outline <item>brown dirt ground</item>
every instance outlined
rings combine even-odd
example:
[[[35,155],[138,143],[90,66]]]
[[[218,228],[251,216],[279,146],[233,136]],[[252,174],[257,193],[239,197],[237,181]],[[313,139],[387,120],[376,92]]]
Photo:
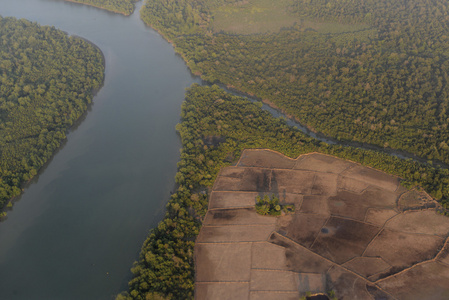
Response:
[[[370,186],[367,182],[360,181],[356,179],[347,177],[340,175],[338,179],[338,185],[340,190],[346,190],[352,192],[361,194],[361,193]]]
[[[367,212],[366,213],[365,222],[380,226],[384,225],[387,221],[398,214],[399,213],[392,209],[378,208],[368,208]]]
[[[446,241],[449,234],[449,219],[438,215],[434,208],[436,202],[423,192],[409,191],[400,186],[398,178],[370,168],[329,156],[315,153],[301,156],[294,160],[268,150],[245,150],[236,167],[228,167],[221,171],[212,190],[207,214],[195,246],[196,289],[195,299],[297,299],[307,292],[325,292],[333,289],[339,299],[449,299],[449,246]],[[294,204],[296,209],[295,214],[276,217],[258,215],[254,210],[255,196],[274,193],[282,202]]]
[[[294,167],[294,169],[299,170],[311,170],[321,172],[339,174],[345,170],[352,167],[357,166],[357,164],[330,156],[320,154],[316,153],[311,153],[313,154],[304,155],[298,158],[298,161]]]
[[[296,291],[299,284],[299,277],[298,273],[288,271],[272,270],[268,270],[252,269],[251,274],[250,291]]]
[[[439,235],[445,237],[449,231],[449,218],[435,213],[434,211],[425,210],[423,211],[412,211],[401,214],[394,218],[386,224],[386,228],[399,231],[411,233],[420,233],[432,235]]]
[[[366,278],[379,273],[384,272],[389,270],[391,266],[380,257],[357,257],[345,263],[343,266]]]
[[[343,172],[344,176],[368,183],[370,185],[374,185],[386,190],[393,192],[398,188],[399,182],[398,178],[380,171],[370,168],[358,165],[354,167]]]
[[[251,255],[252,263],[252,268],[258,269],[277,270],[289,270],[287,264],[287,260],[285,252],[285,248],[271,243],[262,242],[260,243],[253,243]]]
[[[232,168],[232,172],[228,172],[224,171],[225,175],[218,177],[214,185],[214,190],[219,191],[249,191],[266,192],[270,192],[271,170],[265,169],[246,168],[242,169],[243,168],[229,167]]]
[[[324,196],[318,196],[312,195],[314,196],[304,196],[303,199],[302,205],[299,207],[297,207],[298,212],[306,214],[315,214],[319,215],[330,216],[330,212],[328,206],[328,197]]]
[[[255,198],[260,193],[254,192],[221,192],[215,191],[211,193],[209,203],[209,209],[229,208],[246,207],[254,207],[255,203]]]
[[[214,299],[218,300],[239,299],[248,299],[249,295],[249,282],[216,282],[210,283],[200,283],[196,284],[195,291],[195,299],[202,300],[207,300]]]
[[[299,273],[299,285],[298,289],[300,293],[301,294],[310,292],[313,293],[317,293],[321,292],[326,289],[326,275],[324,274],[310,273]]]
[[[216,226],[225,225],[261,225],[276,224],[276,219],[274,218],[267,219],[267,218],[256,213],[254,207],[250,208],[230,209],[211,210],[206,216],[203,225],[212,225]]]
[[[328,216],[324,215],[315,215],[296,213],[293,217],[293,219],[289,225],[279,230],[285,232],[284,235],[288,237],[302,245],[306,247],[310,247],[313,243],[319,234],[321,229],[328,219]]]
[[[397,199],[397,195],[374,188],[368,188],[360,194],[342,190],[334,197],[329,197],[329,207],[331,214],[344,217],[355,219],[363,222],[365,219],[367,211],[372,208],[389,208],[393,209],[395,206],[395,200]]]
[[[321,231],[315,243],[311,246],[311,250],[339,264],[341,264],[355,257],[361,256],[369,243],[379,231],[379,227],[356,221],[334,217],[331,217]]]
[[[327,199],[329,203],[329,209],[331,214],[337,216],[345,217],[361,221],[363,222],[365,218],[366,212],[369,207],[369,203],[365,202],[366,196],[366,192],[359,194],[347,191],[340,191],[337,195]]]
[[[265,168],[288,169],[292,169],[296,162],[296,160],[292,159],[286,157],[280,153],[273,151],[269,151],[262,149],[257,149],[250,152],[244,151],[237,165],[243,167],[258,167]],[[257,152],[257,156],[253,154]]]
[[[285,252],[286,262],[288,270],[300,273],[325,273],[330,267],[334,265],[333,263],[323,258],[317,254],[298,244],[284,237],[277,233],[273,233],[268,240],[269,242],[279,246],[285,248]]]
[[[441,264],[437,262],[431,262],[422,264],[399,274],[395,276],[392,276],[378,283],[378,285],[389,292],[398,299],[419,300],[427,299],[438,300],[444,300],[449,299],[449,290],[448,286],[449,280],[449,266]]]
[[[444,247],[438,256],[437,259],[443,263],[449,265],[449,244],[447,241]]]
[[[303,172],[299,172],[291,170],[274,170],[273,175],[276,179],[277,184],[278,188],[278,192],[281,193],[285,191],[290,193],[301,194],[305,194],[309,195],[311,191],[315,177],[315,172],[309,172],[305,171]]]
[[[195,248],[196,262],[196,282],[216,282],[220,281],[225,282],[229,281],[236,282],[250,282],[251,250],[251,243],[227,243],[225,244],[196,244]],[[209,267],[213,265],[213,268]]]
[[[334,174],[320,173],[316,173],[316,176],[314,181],[313,184],[311,192],[312,195],[336,195],[337,193],[337,179],[338,175]]]
[[[283,204],[294,204],[295,206],[296,207],[300,208],[303,201],[303,195],[288,193],[280,193],[279,196],[280,202]]]
[[[402,269],[413,265],[419,262],[432,259],[436,256],[443,245],[444,239],[437,236],[412,234],[384,229],[379,235],[368,247],[364,255],[370,257],[382,257],[387,262],[393,266]]]
[[[282,292],[276,291],[272,292],[268,291],[251,291],[250,294],[250,300],[298,300],[298,292]],[[228,298],[231,299],[239,299],[237,298]]]
[[[362,278],[355,275],[337,266],[333,266],[327,273],[331,283],[329,287],[330,289],[334,290],[336,295],[341,299],[372,299],[370,292],[367,289],[367,285],[366,281]]]
[[[269,223],[266,225],[250,225],[222,226],[203,226],[199,235],[200,241],[207,243],[215,243],[238,242],[252,242],[265,241],[267,238],[275,228],[275,225]]]

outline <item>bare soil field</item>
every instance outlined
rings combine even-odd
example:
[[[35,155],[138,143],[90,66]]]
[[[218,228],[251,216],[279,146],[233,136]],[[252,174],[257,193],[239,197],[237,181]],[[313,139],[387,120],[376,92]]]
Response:
[[[338,299],[449,299],[449,219],[436,213],[437,202],[422,191],[410,191],[400,186],[400,179],[376,170],[330,156],[314,153],[300,156],[295,161],[271,150],[245,150],[236,166],[222,169],[210,195],[209,208],[195,246],[195,299],[298,299],[309,293],[324,293],[333,290]],[[294,204],[295,213],[276,217],[258,215],[255,210],[255,196],[276,195],[282,204]]]

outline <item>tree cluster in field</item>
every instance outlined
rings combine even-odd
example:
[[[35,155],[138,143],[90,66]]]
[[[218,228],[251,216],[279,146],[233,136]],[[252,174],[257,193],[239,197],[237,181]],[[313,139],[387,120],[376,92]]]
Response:
[[[138,1],[139,0],[67,0],[69,1],[86,4],[101,8],[110,11],[120,13],[126,15],[131,15],[134,10],[134,3]]]
[[[261,215],[267,215],[278,216],[282,214],[282,212],[286,213],[290,213],[294,212],[294,205],[284,205],[280,204],[280,200],[279,199],[276,195],[272,195],[270,200],[270,195],[265,195],[262,197],[258,196],[256,196],[256,212],[260,214]]]
[[[268,101],[299,120],[314,130],[339,139],[363,142],[408,151],[429,160],[438,160],[449,163],[449,88],[448,79],[449,59],[449,2],[442,0],[370,0],[364,1],[296,0],[289,9],[290,13],[298,15],[298,23],[277,33],[252,35],[240,35],[212,32],[210,26],[213,19],[213,8],[237,1],[187,0],[155,0],[147,2],[141,12],[142,19],[172,41],[193,72],[210,82],[220,82]],[[314,22],[320,26],[321,22],[331,22],[343,24],[356,24],[354,31],[327,33],[308,28],[307,22]],[[359,30],[361,23],[365,29]]]
[[[179,187],[168,203],[165,217],[152,231],[142,247],[140,257],[132,269],[134,277],[129,283],[129,291],[117,296],[118,300],[143,299],[193,299],[194,291],[194,265],[193,256],[195,240],[207,210],[208,194],[221,168],[229,165],[239,158],[244,149],[253,148],[269,148],[280,152],[292,158],[297,158],[299,155],[316,151],[361,163],[404,178],[410,185],[420,185],[433,195],[449,199],[449,171],[445,169],[438,169],[409,160],[404,160],[378,152],[326,144],[314,139],[287,125],[284,119],[276,119],[267,112],[261,109],[261,103],[253,103],[248,100],[225,92],[217,86],[207,87],[193,85],[187,92],[185,101],[182,106],[182,122],[176,126],[182,141],[182,150],[176,178]]]
[[[70,37],[63,32],[52,27],[38,25],[29,21],[0,17],[0,184],[0,210],[4,207],[9,199],[20,194],[22,184],[32,178],[51,156],[65,138],[66,131],[87,109],[87,105],[91,102],[93,90],[98,89],[103,81],[104,68],[102,55],[98,48],[79,38]]]

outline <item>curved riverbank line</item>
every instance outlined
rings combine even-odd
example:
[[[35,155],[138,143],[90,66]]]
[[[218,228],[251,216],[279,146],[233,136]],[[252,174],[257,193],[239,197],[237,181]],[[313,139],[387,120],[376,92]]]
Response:
[[[75,122],[86,112],[95,92],[102,86],[104,77],[104,55],[98,47],[84,39],[69,36],[60,30],[28,21],[11,18],[0,18],[1,25],[0,34],[3,38],[5,49],[1,55],[3,60],[7,59],[10,63],[2,66],[7,76],[3,81],[2,108],[0,140],[1,155],[0,211],[14,197],[20,195],[25,183],[31,180],[54,154],[66,137],[66,133]],[[18,39],[21,44],[18,49]]]
[[[64,1],[81,4],[90,6],[106,10],[115,13],[121,14],[125,16],[130,16],[134,11],[134,3],[140,0],[124,0],[120,1],[102,0],[64,0]]]
[[[129,269],[150,229],[162,219],[166,202],[174,188],[174,179],[179,158],[180,139],[174,128],[178,121],[186,87],[197,81],[185,67],[185,63],[159,35],[148,29],[136,15],[125,17],[102,10],[60,1],[22,0],[1,0],[0,7],[2,14],[35,21],[58,28],[70,34],[84,37],[100,47],[106,59],[104,84],[93,100],[81,122],[74,122],[71,128],[49,164],[31,182],[15,201],[13,209],[8,212],[8,219],[0,224],[0,260],[2,264],[0,275],[0,288],[3,298],[14,300],[43,299],[109,299],[126,287],[131,275]],[[25,41],[24,35],[15,39],[18,45]],[[66,78],[66,86],[73,77],[61,76]],[[85,44],[74,37],[73,42]],[[137,10],[143,3],[136,3]],[[62,114],[53,118],[66,117]],[[54,97],[58,101],[64,98]]]
[[[449,85],[439,58],[440,47],[428,46],[410,54],[403,42],[413,48],[412,41],[425,39],[421,32],[431,32],[432,39],[439,40],[438,28],[444,28],[444,24],[437,22],[436,28],[427,28],[430,23],[421,20],[435,20],[437,12],[427,8],[422,12],[421,19],[414,19],[413,24],[404,24],[399,17],[401,10],[394,1],[388,0],[367,4],[363,9],[345,1],[336,5],[347,5],[354,13],[354,20],[346,16],[333,16],[339,12],[320,8],[320,2],[290,6],[285,0],[274,3],[263,0],[255,0],[250,3],[239,3],[234,7],[224,1],[188,1],[175,0],[168,4],[163,0],[148,1],[141,11],[141,17],[146,23],[160,32],[168,40],[172,42],[194,74],[199,74],[207,82],[223,84],[257,97],[283,111],[286,116],[292,116],[310,130],[321,133],[338,141],[380,149],[395,149],[411,153],[425,161],[449,163],[447,97],[441,96],[449,93]],[[284,16],[296,20],[296,24],[273,32],[243,33],[236,28],[244,29],[247,22],[264,20],[268,25]],[[404,36],[404,40],[389,27],[384,27],[386,17],[393,22]],[[363,19],[355,16],[366,10],[372,18]],[[320,9],[325,10],[327,19],[314,15]],[[417,13],[412,7],[406,7],[407,11],[413,15]],[[446,2],[439,0],[440,7],[448,7]],[[409,26],[423,29],[419,31],[408,30]],[[268,11],[276,11],[280,14],[267,15]],[[448,41],[444,40],[441,47],[448,47]],[[408,78],[420,78],[412,83]],[[443,59],[444,65],[449,64],[448,59]]]

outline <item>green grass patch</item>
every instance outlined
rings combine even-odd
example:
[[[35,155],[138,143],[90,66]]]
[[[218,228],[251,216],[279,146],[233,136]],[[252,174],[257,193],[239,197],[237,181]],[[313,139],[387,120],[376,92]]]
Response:
[[[290,27],[300,20],[297,16],[289,13],[288,8],[291,4],[291,0],[281,0],[277,1],[263,0],[252,0],[248,1],[243,1],[228,5],[222,6],[212,11],[213,20],[210,25],[214,32],[224,32],[238,34],[252,34],[273,32],[277,32],[284,27]]]
[[[305,20],[298,15],[290,12],[292,3],[292,0],[281,0],[277,1],[265,0],[246,0],[218,7],[211,12],[213,17],[210,27],[215,32],[223,32],[235,34],[248,34],[273,33],[278,32],[283,28],[290,28],[295,26],[302,30],[312,30],[319,33],[328,34],[354,32],[367,30],[370,26],[363,24],[345,24],[330,22],[314,21],[313,19]]]

